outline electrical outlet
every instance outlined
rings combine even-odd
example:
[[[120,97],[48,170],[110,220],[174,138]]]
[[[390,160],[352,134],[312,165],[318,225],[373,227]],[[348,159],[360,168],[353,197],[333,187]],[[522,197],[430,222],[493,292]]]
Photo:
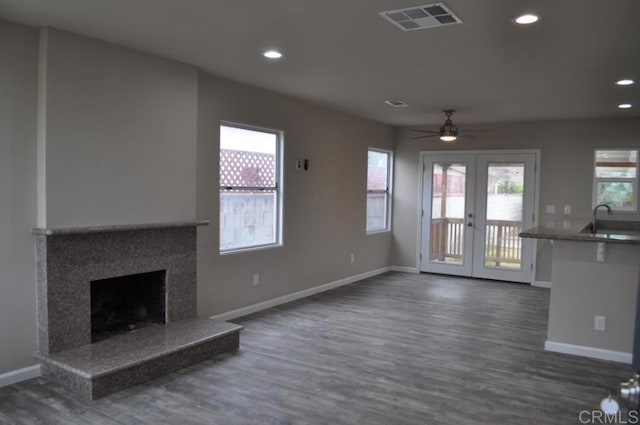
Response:
[[[355,257],[354,253],[351,253],[350,256],[350,263],[354,263],[355,261]]]
[[[564,214],[566,215],[570,215],[571,213],[572,208],[571,205],[565,205],[564,208]]]
[[[258,286],[260,283],[260,278],[259,273],[254,273],[253,276],[253,284],[254,286]]]
[[[302,160],[298,160],[300,159],[296,160],[296,169],[298,170],[302,169]]]
[[[596,261],[599,262],[604,262],[606,253],[605,252],[605,243],[603,242],[598,242],[597,244],[596,257]]]
[[[597,331],[605,331],[606,325],[606,317],[604,316],[594,316],[594,330]]]

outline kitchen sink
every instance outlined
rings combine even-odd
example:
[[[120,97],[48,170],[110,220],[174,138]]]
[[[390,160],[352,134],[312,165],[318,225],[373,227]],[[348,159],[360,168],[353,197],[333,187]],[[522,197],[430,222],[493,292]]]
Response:
[[[632,239],[630,238],[640,236],[640,221],[608,220],[597,220],[597,232],[594,236],[612,239],[621,240]],[[579,233],[588,234],[592,234],[592,223],[588,223]]]

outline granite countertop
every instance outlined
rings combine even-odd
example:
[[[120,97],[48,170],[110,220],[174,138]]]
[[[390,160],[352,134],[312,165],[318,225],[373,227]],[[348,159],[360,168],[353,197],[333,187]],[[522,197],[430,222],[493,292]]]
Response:
[[[209,221],[180,221],[176,222],[148,223],[139,224],[121,225],[95,226],[71,227],[49,228],[33,228],[31,232],[35,234],[52,235],[63,235],[113,232],[139,230],[146,230],[172,228],[185,227],[192,227],[209,225]]]
[[[520,237],[529,238],[575,241],[596,242],[622,243],[631,244],[640,244],[640,222],[634,221],[627,221],[598,219],[598,233],[594,234],[590,233],[586,228],[591,225],[592,218],[573,218],[571,219],[546,221],[543,225],[525,230],[519,234]]]

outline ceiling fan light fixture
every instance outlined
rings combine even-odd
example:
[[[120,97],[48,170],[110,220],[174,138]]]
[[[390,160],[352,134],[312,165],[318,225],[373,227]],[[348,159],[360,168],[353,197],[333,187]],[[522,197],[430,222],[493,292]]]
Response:
[[[457,140],[457,131],[445,130],[440,132],[440,140],[446,142],[452,142],[456,140]]]
[[[451,117],[455,110],[451,109],[444,110],[446,118],[445,122],[440,128],[440,140],[446,142],[452,142],[456,140],[458,132],[457,126],[454,125],[451,119]]]

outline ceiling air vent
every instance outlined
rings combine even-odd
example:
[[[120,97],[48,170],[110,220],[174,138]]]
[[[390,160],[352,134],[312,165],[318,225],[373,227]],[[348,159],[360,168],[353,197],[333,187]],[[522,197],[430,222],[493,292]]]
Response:
[[[403,101],[398,99],[394,99],[392,100],[385,100],[385,103],[390,106],[395,107],[406,107],[410,106]]]
[[[462,20],[455,15],[443,2],[430,4],[401,9],[380,12],[380,15],[404,31],[409,31],[443,26],[462,23]]]

